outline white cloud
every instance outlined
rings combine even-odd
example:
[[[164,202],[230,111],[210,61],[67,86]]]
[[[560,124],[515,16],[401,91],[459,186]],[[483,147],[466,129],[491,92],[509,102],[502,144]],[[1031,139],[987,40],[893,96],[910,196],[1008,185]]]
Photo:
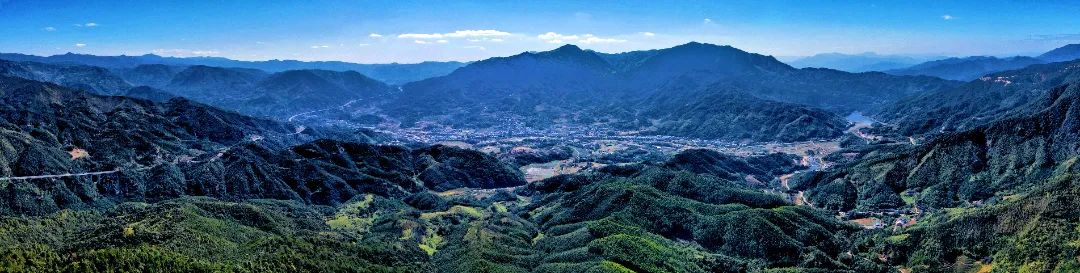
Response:
[[[448,40],[437,40],[436,43],[445,44],[449,42]]]
[[[505,40],[497,38],[492,38],[494,39],[488,39],[488,41],[495,42],[502,42]]]
[[[93,22],[90,22],[83,25],[86,27],[94,27],[98,26],[98,24]]]
[[[462,48],[469,49],[487,50],[486,49],[486,48],[482,46],[466,46]]]
[[[586,44],[610,43],[620,43],[628,41],[626,40],[610,38],[603,38],[597,37],[591,34],[586,34],[584,39],[580,40],[581,43]]]
[[[467,41],[472,42],[479,42],[483,40],[479,39],[467,39]]]
[[[458,30],[458,31],[447,33],[407,33],[398,35],[397,38],[410,39],[434,39],[457,38],[484,37],[501,37],[510,36],[512,33],[494,30]]]
[[[556,44],[565,42],[578,40],[580,37],[576,35],[565,35],[553,32],[546,32],[548,33],[541,34],[537,36],[538,39],[543,40],[549,43],[554,43]]]
[[[712,22],[713,21],[709,18],[705,18],[703,21],[704,24],[711,24]]]
[[[371,38],[382,38],[383,36],[383,35],[376,33],[372,33],[368,35]]]
[[[414,40],[414,43],[419,44],[430,44],[430,42],[422,40]]]
[[[656,35],[655,33],[649,32],[641,32],[638,34],[644,35],[642,36],[652,37]]]
[[[50,26],[49,27],[45,27],[43,30],[50,32],[52,32],[58,30],[54,27]]]
[[[315,49],[328,48],[331,46],[325,45],[312,45],[310,48]]]
[[[358,46],[363,47],[370,46],[370,44],[364,43],[360,43],[362,44],[358,44]]]
[[[617,43],[626,42],[626,40],[610,38],[604,38],[598,37],[592,34],[574,35],[566,35],[553,32],[548,32],[537,36],[537,38],[548,43],[555,43],[555,44],[567,42],[574,42],[576,41],[585,44],[608,43]]]
[[[82,43],[77,43],[73,45],[76,47],[83,47],[87,46],[86,44]]]
[[[397,36],[398,38],[409,39],[435,39],[444,38],[443,34],[424,34],[412,33],[409,33],[405,34],[401,34]]]
[[[221,52],[214,50],[199,50],[177,49],[155,49],[151,51],[156,55],[177,56],[181,57],[194,56],[202,56],[219,55]]]
[[[452,33],[445,34],[448,37],[454,38],[471,37],[499,37],[510,36],[511,33],[494,30],[460,30]]]
[[[944,20],[950,20],[954,19],[954,17],[948,14],[946,14],[940,17]]]

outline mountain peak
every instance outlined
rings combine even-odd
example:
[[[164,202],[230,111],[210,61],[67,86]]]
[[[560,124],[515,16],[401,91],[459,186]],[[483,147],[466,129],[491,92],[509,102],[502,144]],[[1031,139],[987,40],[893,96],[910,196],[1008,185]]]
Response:
[[[1056,62],[1069,61],[1074,60],[1080,58],[1080,44],[1069,44],[1064,46],[1054,49],[1043,54],[1037,57],[1040,59],[1050,62]]]
[[[566,44],[562,46],[551,51],[554,52],[583,52],[584,50],[577,46],[572,44]]]
[[[549,51],[541,52],[536,53],[535,55],[540,56],[547,56],[561,58],[580,58],[584,57],[588,58],[590,55],[594,56],[596,55],[591,52],[583,49],[575,45],[570,44],[566,44],[555,49]]]

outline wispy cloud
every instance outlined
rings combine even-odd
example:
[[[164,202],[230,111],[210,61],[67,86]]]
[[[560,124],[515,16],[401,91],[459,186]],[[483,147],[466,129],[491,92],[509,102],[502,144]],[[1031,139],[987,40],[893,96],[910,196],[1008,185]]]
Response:
[[[473,49],[482,50],[486,50],[486,47],[482,46],[465,46],[464,49]]]
[[[89,23],[81,24],[73,24],[73,26],[78,27],[84,27],[91,28],[99,26],[99,24],[92,22],[87,22]]]
[[[647,37],[652,37],[656,35],[655,33],[651,32],[639,32],[639,34]]]
[[[617,43],[626,42],[626,40],[611,38],[606,38],[598,37],[592,34],[572,35],[566,35],[553,32],[548,32],[543,34],[538,35],[537,38],[546,42],[557,44],[562,43],[579,42],[585,44],[612,43]]]
[[[445,44],[449,42],[448,40],[437,40],[436,43]]]
[[[417,44],[430,44],[430,42],[422,40],[414,40],[413,42]]]
[[[954,17],[948,14],[944,14],[946,15],[942,15],[941,18],[944,20],[950,20],[954,19]]]
[[[86,47],[87,45],[88,44],[81,43],[77,43],[73,45],[76,47]]]
[[[369,46],[371,45],[366,43],[362,43],[357,45],[357,46],[364,47]]]
[[[566,35],[553,32],[546,32],[548,33],[541,34],[536,37],[539,39],[545,41],[548,43],[555,43],[555,44],[574,41],[578,40],[580,37],[576,35]]]
[[[331,46],[325,45],[313,45],[311,46],[310,47],[310,48],[315,49],[329,48]]]
[[[610,38],[603,38],[597,37],[591,34],[586,34],[582,36],[585,38],[580,41],[580,42],[584,44],[589,44],[610,43],[620,43],[628,41],[626,40]]]
[[[399,34],[396,38],[409,39],[435,39],[458,38],[488,37],[503,37],[512,35],[511,33],[495,30],[458,30],[458,31],[447,33],[411,33]]]
[[[1080,33],[1063,33],[1059,34],[1045,34],[1033,35],[1029,36],[1028,40],[1034,40],[1057,41],[1073,41],[1080,40]]]
[[[371,38],[380,38],[384,37],[384,36],[378,33],[372,33],[368,35]]]
[[[713,22],[712,19],[708,18],[705,18],[703,21],[704,24],[711,24]]]
[[[206,56],[219,55],[221,52],[214,50],[200,50],[178,49],[155,49],[151,51],[156,55],[175,56],[179,57],[198,56]]]
[[[54,27],[50,26],[43,28],[43,30],[48,32],[52,32],[58,30]]]

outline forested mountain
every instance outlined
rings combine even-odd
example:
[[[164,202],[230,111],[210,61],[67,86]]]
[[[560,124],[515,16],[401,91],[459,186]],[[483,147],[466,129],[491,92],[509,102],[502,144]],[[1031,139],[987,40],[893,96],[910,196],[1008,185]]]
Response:
[[[1080,240],[1080,235],[1075,226],[1080,220],[1080,205],[1077,201],[1080,187],[1080,179],[1074,174],[1057,173],[1049,179],[1035,183],[1034,189],[1015,196],[1010,200],[986,207],[949,210],[928,220],[927,224],[919,225],[902,233],[893,235],[883,232],[866,237],[872,238],[867,245],[891,253],[887,258],[894,264],[907,266],[913,270],[932,272],[943,272],[969,270],[993,270],[997,272],[1074,272],[1080,270],[1080,263],[1075,259],[1080,253],[1077,244]]]
[[[852,152],[859,153],[861,158],[851,164],[824,172],[807,175],[799,187],[807,189],[810,197],[825,207],[845,210],[858,207],[898,207],[906,205],[901,198],[901,192],[912,191],[916,203],[927,208],[952,207],[970,203],[1000,200],[1008,195],[1022,193],[1054,175],[1065,173],[1076,173],[1075,162],[1080,156],[1080,139],[1076,133],[1080,128],[1080,83],[1075,77],[1070,77],[1028,103],[1009,111],[1014,114],[986,124],[957,132],[942,134],[917,147],[899,144]],[[1056,64],[1067,75],[1074,65]],[[1023,71],[1038,72],[1038,67]]]
[[[158,88],[162,88],[168,85],[179,72],[185,70],[187,67],[179,66],[174,66],[159,64],[149,64],[147,65],[140,65],[130,68],[125,68],[113,69],[114,73],[118,75],[131,84],[139,86],[148,86]]]
[[[900,77],[877,73],[856,74],[824,69],[796,69],[767,56],[748,53],[731,47],[697,43],[689,43],[667,49],[616,54],[601,54],[569,45],[547,52],[527,53],[475,62],[448,75],[404,85],[401,94],[384,107],[389,116],[399,118],[406,126],[424,120],[465,128],[484,128],[514,120],[537,128],[556,123],[583,125],[610,125],[625,129],[638,128],[663,134],[724,139],[784,140],[829,137],[837,135],[844,125],[833,114],[799,104],[839,111],[868,110],[906,95],[939,90],[956,83],[928,77]],[[814,129],[797,132],[783,129],[786,124],[802,124]],[[686,128],[685,124],[707,122],[712,122],[703,128]],[[751,123],[768,125],[759,131],[747,127]],[[718,104],[740,108],[718,109]],[[702,101],[711,101],[707,104],[692,105]]]
[[[0,176],[11,177],[57,176],[26,179],[4,179],[0,207],[4,214],[43,214],[66,208],[92,208],[127,201],[153,201],[185,195],[206,195],[228,200],[259,198],[285,199],[318,204],[339,204],[360,193],[371,192],[400,197],[422,189],[477,188],[514,186],[524,183],[517,170],[504,166],[492,157],[476,152],[441,146],[411,150],[405,148],[326,140],[303,144],[314,139],[329,138],[372,143],[379,135],[369,132],[343,132],[300,127],[219,110],[183,99],[174,99],[162,104],[132,98],[99,96],[50,84],[16,78],[0,78],[4,157],[0,159]],[[34,179],[49,179],[44,184]]]
[[[1080,44],[1070,44],[1055,49],[1047,52],[1036,57],[1047,62],[1065,62],[1080,59]]]
[[[887,70],[886,73],[897,75],[924,75],[937,77],[946,79],[966,81],[975,79],[983,76],[989,73],[1022,68],[1030,65],[1043,63],[1044,61],[1036,58],[1021,56],[1002,58],[987,56],[972,56],[974,57],[956,58],[951,58],[927,62],[900,69]]]
[[[128,69],[107,70],[102,68],[78,65],[73,66],[30,62],[16,62],[0,61],[0,74],[56,83],[69,87],[106,95],[124,95],[161,101],[174,97],[181,97],[251,115],[283,119],[295,114],[341,105],[353,100],[385,96],[393,89],[383,83],[353,71],[341,72],[322,70],[296,70],[273,73],[253,69],[216,67],[199,65],[189,66],[143,65]]]
[[[896,227],[864,234],[864,246],[881,251],[883,262],[920,272],[992,271],[997,272],[1071,272],[1080,268],[1075,259],[1080,251],[1074,244],[1079,240],[1077,203],[1077,161],[1080,157],[1080,79],[1075,75],[1076,61],[1031,66],[1024,69],[997,73],[983,80],[974,81],[959,89],[925,96],[904,103],[916,107],[921,103],[937,101],[930,110],[913,108],[923,113],[904,116],[900,127],[915,131],[944,126],[957,131],[940,133],[917,145],[885,142],[853,145],[834,153],[838,157],[846,157],[845,163],[827,170],[802,173],[787,181],[795,190],[804,191],[808,202],[822,208],[857,213],[861,211],[916,211],[924,216],[917,221],[898,218]]]
[[[131,86],[121,78],[102,68],[89,66],[76,65],[72,66],[60,65],[53,65],[31,62],[13,62],[0,60],[0,75],[50,82],[74,88],[88,90],[99,94],[114,95],[124,94]]]
[[[908,67],[891,69],[883,72],[896,75],[924,75],[953,80],[967,81],[976,79],[992,73],[1023,68],[1031,65],[1056,62],[1066,62],[1080,59],[1080,44],[1070,44],[1055,49],[1035,57],[1019,56],[1003,58],[988,56],[977,56],[958,58],[949,58],[925,62]]]
[[[795,141],[813,139],[839,137],[849,124],[837,115],[823,110],[797,104],[772,101],[743,95],[723,94],[708,95],[692,101],[672,101],[660,100],[653,102],[651,106],[641,105],[649,110],[641,115],[647,119],[640,119],[645,132],[663,135],[671,135],[710,139],[742,139],[760,141]]]
[[[911,97],[884,108],[876,116],[897,128],[901,134],[907,135],[942,132],[961,131],[992,122],[1014,115],[1031,113],[1039,108],[1024,107],[1045,97],[1051,89],[1079,80],[1080,76],[1075,68],[1080,62],[1064,62],[1030,66],[1023,69],[994,73],[968,83],[956,88],[939,92],[927,93]]]
[[[250,61],[240,61],[217,57],[192,57],[188,58],[166,57],[150,54],[139,56],[100,56],[70,53],[45,57],[12,53],[0,53],[0,59],[14,61],[29,61],[56,64],[77,64],[101,67],[111,69],[130,69],[144,65],[191,66],[197,65],[208,66],[246,68],[274,72],[280,72],[290,70],[311,70],[356,71],[383,82],[394,84],[400,84],[448,74],[455,69],[465,65],[467,63],[455,62],[425,62],[413,64],[363,64],[334,61],[318,61],[310,62],[290,60]]]
[[[486,197],[421,192],[401,198],[365,193],[338,207],[310,206],[294,201],[264,199],[235,202],[189,197],[153,203],[126,203],[104,211],[82,210],[0,224],[8,236],[3,236],[5,259],[2,266],[24,270],[135,267],[146,269],[166,267],[170,270],[244,272],[260,268],[275,270],[283,266],[302,272],[372,270],[394,272],[548,272],[632,270],[636,272],[738,272],[772,270],[812,270],[832,272],[890,272],[886,265],[871,259],[873,254],[860,251],[852,237],[860,229],[805,207],[786,206],[782,199],[719,178],[659,167],[638,165],[601,170],[591,174],[559,176],[513,191],[502,190]]]
[[[79,88],[85,85],[99,93],[120,95],[124,94],[158,100],[176,96],[257,116],[286,119],[298,114],[353,104],[364,109],[358,112],[378,114],[408,128],[423,121],[463,129],[497,128],[509,123],[519,123],[527,128],[546,129],[555,126],[597,126],[640,131],[644,133],[730,140],[797,140],[836,137],[845,125],[836,115],[817,108],[844,113],[857,110],[868,111],[904,96],[950,87],[956,83],[927,77],[899,77],[878,73],[855,74],[825,69],[795,69],[771,57],[749,53],[729,46],[689,43],[668,49],[612,54],[602,54],[569,45],[547,52],[530,52],[472,63],[448,75],[406,84],[397,93],[393,88],[359,73],[321,70],[295,70],[273,73],[252,69],[197,65],[187,66],[151,64],[96,70],[105,79],[113,79],[113,84],[42,77],[35,78]],[[93,69],[89,67],[12,62],[29,68],[7,73],[16,76],[73,68]],[[92,58],[77,55],[66,58],[129,64],[124,58]],[[335,114],[347,124],[352,114]],[[129,92],[133,85],[146,85],[155,89],[142,88]],[[793,130],[797,126],[811,129]],[[707,126],[686,126],[701,123]]]

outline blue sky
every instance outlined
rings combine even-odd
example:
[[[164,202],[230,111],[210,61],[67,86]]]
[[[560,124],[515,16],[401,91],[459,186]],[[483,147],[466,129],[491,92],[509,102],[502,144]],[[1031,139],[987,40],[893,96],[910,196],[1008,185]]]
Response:
[[[827,52],[932,55],[1003,55],[1034,54],[1080,40],[1080,5],[1072,1],[668,1],[314,1],[52,1],[0,0],[0,51],[44,55],[69,52],[108,55],[152,53],[169,56],[219,56],[247,60],[286,59],[311,60],[337,60],[370,63],[458,60],[468,61],[529,51],[547,50],[568,43],[603,52],[617,52],[668,47],[692,41],[729,45],[757,53],[780,56],[801,56]]]

